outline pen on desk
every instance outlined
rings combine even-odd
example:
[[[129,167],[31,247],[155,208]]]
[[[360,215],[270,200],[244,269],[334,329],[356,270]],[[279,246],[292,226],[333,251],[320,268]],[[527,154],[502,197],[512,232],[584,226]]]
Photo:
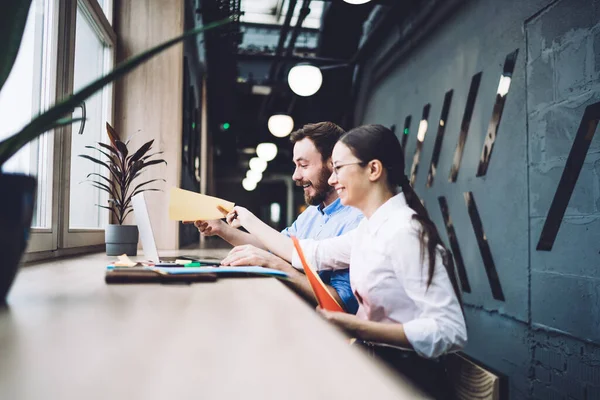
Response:
[[[219,267],[220,265],[220,263],[212,262],[194,262],[187,264],[183,265],[183,267]]]
[[[203,265],[199,262],[190,262],[192,263],[184,264],[183,267],[199,267]]]

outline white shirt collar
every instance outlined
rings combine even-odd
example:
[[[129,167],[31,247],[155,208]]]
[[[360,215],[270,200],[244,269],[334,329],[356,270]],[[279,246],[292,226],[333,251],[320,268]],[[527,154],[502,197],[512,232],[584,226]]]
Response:
[[[367,224],[368,228],[371,233],[375,233],[390,217],[394,210],[400,209],[408,206],[405,197],[404,193],[399,193],[394,196],[388,200],[377,209],[370,218],[368,218]]]

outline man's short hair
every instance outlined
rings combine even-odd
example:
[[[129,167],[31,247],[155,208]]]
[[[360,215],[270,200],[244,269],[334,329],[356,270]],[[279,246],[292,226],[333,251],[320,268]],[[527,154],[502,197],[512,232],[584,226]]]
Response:
[[[306,138],[311,140],[321,155],[323,161],[328,160],[331,156],[333,148],[339,139],[345,132],[343,129],[334,123],[330,122],[318,122],[320,123],[306,124],[301,128],[291,133],[290,138],[291,142],[295,144],[297,142]]]

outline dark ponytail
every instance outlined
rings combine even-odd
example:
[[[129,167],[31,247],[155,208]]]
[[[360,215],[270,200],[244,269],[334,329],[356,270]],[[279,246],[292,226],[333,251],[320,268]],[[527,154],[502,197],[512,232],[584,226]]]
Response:
[[[346,145],[356,157],[365,162],[376,159],[381,162],[387,173],[388,184],[394,193],[399,185],[409,207],[417,213],[412,217],[421,224],[420,236],[421,260],[424,260],[426,249],[429,263],[427,287],[431,285],[435,270],[435,264],[438,252],[438,246],[442,247],[441,253],[443,264],[448,274],[457,298],[461,302],[460,292],[454,269],[453,257],[442,241],[436,226],[430,218],[427,211],[411,185],[404,171],[405,166],[403,152],[399,140],[391,130],[381,125],[365,125],[349,131],[340,138],[340,142]]]
[[[424,256],[425,244],[429,258],[428,280],[427,285],[429,286],[432,282],[435,264],[436,247],[439,246],[443,247],[442,257],[447,258],[443,263],[446,268],[457,296],[460,299],[458,286],[454,274],[454,263],[449,251],[445,246],[442,241],[436,226],[430,218],[427,211],[416,193],[407,179],[401,186],[403,194],[404,193],[408,206],[413,209],[417,214],[412,217],[421,223],[422,227],[420,234],[421,250],[422,260]]]

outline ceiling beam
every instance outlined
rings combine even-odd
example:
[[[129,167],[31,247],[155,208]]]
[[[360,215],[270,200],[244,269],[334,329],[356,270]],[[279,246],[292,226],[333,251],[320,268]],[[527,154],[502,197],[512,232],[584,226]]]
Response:
[[[291,55],[287,61],[290,61],[295,63],[300,62],[305,62],[314,63],[315,65],[328,64],[345,64],[349,63],[349,60],[345,60],[332,58],[307,56]],[[271,53],[251,53],[237,52],[237,59],[240,61],[251,61],[255,60],[260,61],[270,61],[275,59],[276,55]]]

